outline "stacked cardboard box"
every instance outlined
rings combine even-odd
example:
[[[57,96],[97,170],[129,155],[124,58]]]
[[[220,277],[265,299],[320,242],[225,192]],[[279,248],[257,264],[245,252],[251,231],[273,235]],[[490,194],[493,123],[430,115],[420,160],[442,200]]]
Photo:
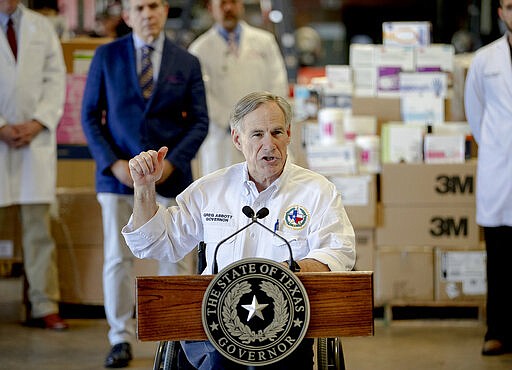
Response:
[[[435,286],[439,290],[442,271],[446,272],[446,263],[444,268],[440,267],[441,255],[447,251],[475,251],[480,249],[481,231],[475,220],[475,189],[476,161],[469,161],[462,164],[433,164],[415,163],[383,164],[380,187],[381,202],[379,208],[376,235],[377,254],[376,261],[376,301],[383,303],[395,300],[432,301],[437,298],[450,301],[449,295],[434,294]]]
[[[0,277],[8,277],[12,276],[14,264],[21,263],[22,259],[21,236],[21,226],[19,220],[19,206],[10,206],[8,207],[0,207]]]
[[[97,201],[95,191],[89,188],[59,188],[58,192],[57,211],[52,220],[52,233],[57,245],[59,276],[62,302],[82,304],[103,304],[102,272],[103,258],[103,238],[101,208]],[[134,266],[135,276],[157,274],[157,261],[134,259]]]

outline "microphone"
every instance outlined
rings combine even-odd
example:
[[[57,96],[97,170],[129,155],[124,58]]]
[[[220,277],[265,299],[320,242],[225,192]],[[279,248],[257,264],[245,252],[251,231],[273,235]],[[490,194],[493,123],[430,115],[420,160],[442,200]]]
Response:
[[[247,217],[252,219],[255,215],[255,214],[252,208],[246,205],[242,209],[242,211]]]
[[[249,219],[250,217],[253,222],[257,219],[262,219],[266,217],[269,213],[269,209],[265,207],[261,209],[255,214],[253,209],[252,208],[248,206],[243,206],[242,211]]]
[[[256,223],[279,238],[284,241],[288,248],[289,254],[289,259],[288,264],[291,271],[296,272],[300,272],[300,266],[294,261],[291,246],[287,240],[275,231],[273,231],[266,226],[259,222],[258,223],[258,219],[261,219],[267,216],[269,212],[268,208],[262,207],[256,214],[252,219],[252,223]],[[245,212],[243,213],[247,216]],[[251,207],[245,206],[249,208]],[[254,213],[254,211],[250,210]]]
[[[293,258],[293,255],[291,247],[289,243],[285,238],[278,234],[259,222],[258,223],[258,219],[262,219],[267,216],[269,212],[268,208],[264,207],[255,213],[253,209],[247,205],[242,208],[242,211],[247,217],[251,219],[251,222],[219,242],[216,247],[214,252],[212,268],[212,273],[217,275],[218,271],[217,254],[220,246],[228,240],[235,236],[239,233],[255,223],[259,225],[279,238],[284,241],[288,248],[290,258],[288,262],[290,270],[294,272],[299,272],[300,268]]]

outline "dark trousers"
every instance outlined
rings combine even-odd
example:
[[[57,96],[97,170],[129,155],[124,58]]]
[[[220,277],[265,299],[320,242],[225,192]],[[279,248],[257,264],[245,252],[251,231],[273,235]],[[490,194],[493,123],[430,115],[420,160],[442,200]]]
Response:
[[[487,298],[486,307],[487,331],[484,340],[495,339],[500,340],[512,346],[512,316],[509,302],[512,290],[512,274],[510,271],[512,263],[512,227],[508,226],[500,226],[498,227],[484,227],[484,235],[486,244],[487,262]]]
[[[181,345],[190,363],[199,370],[247,370],[253,368],[238,364],[229,360],[223,356],[207,341],[183,341]],[[269,365],[253,367],[258,370],[262,369],[267,370],[309,370],[313,369],[313,346],[314,340],[306,337],[292,353],[280,361]]]

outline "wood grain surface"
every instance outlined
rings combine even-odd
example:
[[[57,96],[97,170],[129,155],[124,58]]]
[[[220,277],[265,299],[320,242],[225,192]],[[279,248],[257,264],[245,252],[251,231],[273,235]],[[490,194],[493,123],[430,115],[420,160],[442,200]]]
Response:
[[[137,297],[137,336],[140,341],[180,340],[202,340],[207,338],[202,325],[201,308],[204,293],[214,275],[188,275],[184,276],[166,276],[136,277]],[[374,332],[373,315],[373,272],[328,272],[326,273],[298,273],[297,275],[307,291],[310,303],[311,313],[310,322],[306,337],[315,337],[371,336]]]

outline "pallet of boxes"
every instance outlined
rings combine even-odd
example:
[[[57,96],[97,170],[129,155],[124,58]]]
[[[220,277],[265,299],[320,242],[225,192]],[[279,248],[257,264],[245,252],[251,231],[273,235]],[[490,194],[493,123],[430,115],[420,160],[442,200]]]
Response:
[[[302,84],[294,86],[294,124],[291,151],[295,161],[301,165],[325,176],[334,183],[341,195],[345,208],[355,231],[357,248],[356,271],[373,271],[374,245],[374,233],[376,225],[377,205],[377,175],[380,170],[379,138],[377,134],[377,118],[371,115],[353,115],[351,110],[352,102],[352,84],[350,67],[342,65],[330,65],[325,67],[325,77],[314,78],[308,84]]]
[[[427,22],[385,22],[383,26],[383,44],[350,44],[350,65],[326,66],[325,77],[314,78],[306,85],[296,86],[294,92],[294,107],[301,131],[301,138],[295,142],[296,161],[330,178],[339,188],[349,216],[354,225],[358,242],[356,270],[374,270],[375,306],[384,308],[384,319],[392,319],[394,308],[406,308],[413,312],[415,308],[475,308],[481,318],[486,292],[485,269],[485,249],[482,243],[481,230],[475,220],[475,179],[477,150],[467,122],[463,121],[459,105],[452,107],[452,89],[465,83],[454,72],[455,57],[453,45],[430,44],[431,25]]]

